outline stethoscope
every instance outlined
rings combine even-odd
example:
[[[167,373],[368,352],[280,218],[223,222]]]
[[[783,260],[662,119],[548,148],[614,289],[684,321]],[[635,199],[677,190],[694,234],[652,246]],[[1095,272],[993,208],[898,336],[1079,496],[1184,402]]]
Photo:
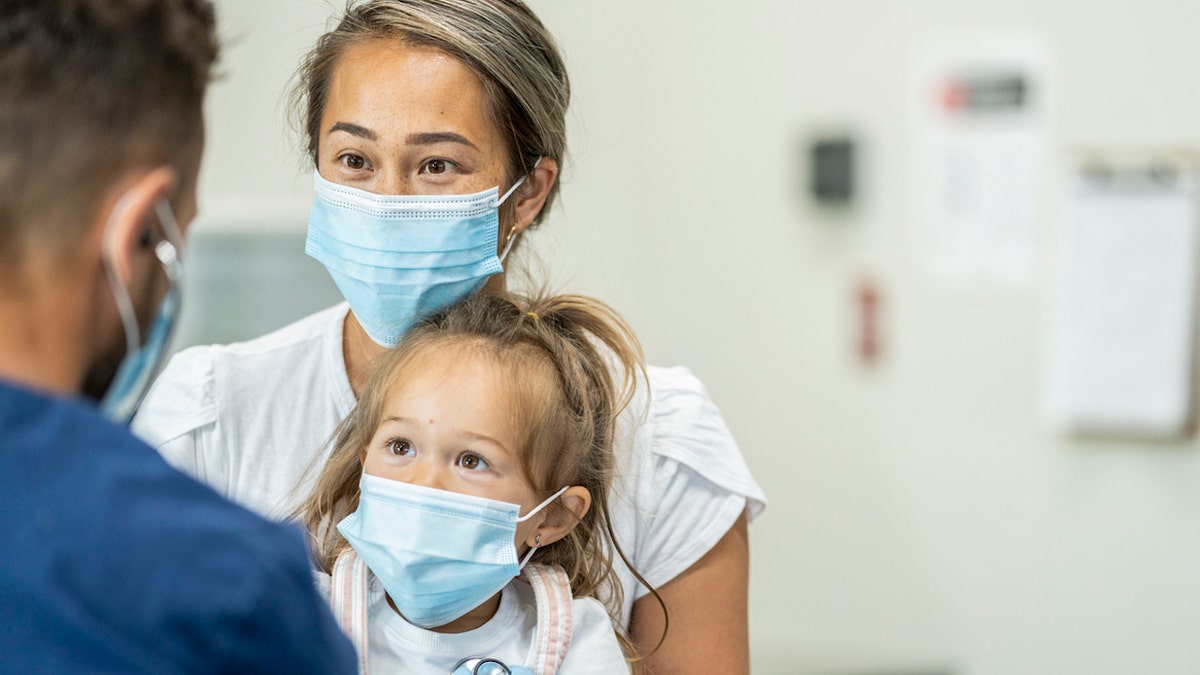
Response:
[[[520,666],[509,666],[496,659],[488,657],[469,657],[461,660],[455,665],[452,675],[534,675],[530,669]]]

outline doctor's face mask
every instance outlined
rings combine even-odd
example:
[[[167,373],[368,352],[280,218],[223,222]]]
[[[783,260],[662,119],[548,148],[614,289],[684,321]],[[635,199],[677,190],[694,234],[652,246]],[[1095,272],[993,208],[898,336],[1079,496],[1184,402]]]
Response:
[[[526,180],[522,177],[500,197],[498,187],[471,195],[382,195],[333,183],[314,172],[315,198],[311,209],[306,252],[325,266],[368,336],[380,346],[394,347],[409,327],[425,316],[478,292],[490,276],[503,271],[502,263],[515,239],[510,235],[503,251],[498,254],[499,206]]]

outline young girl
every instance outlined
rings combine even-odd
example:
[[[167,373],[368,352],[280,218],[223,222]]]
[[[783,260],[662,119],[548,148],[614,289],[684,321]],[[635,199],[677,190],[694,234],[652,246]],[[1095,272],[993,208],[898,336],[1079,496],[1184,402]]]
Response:
[[[617,314],[595,299],[565,295],[533,299],[480,295],[419,323],[382,360],[357,405],[338,430],[335,447],[300,515],[314,537],[319,567],[332,577],[333,609],[359,647],[362,672],[465,673],[511,673],[627,673],[628,641],[616,635],[610,613],[597,597],[601,587],[618,590],[609,554],[624,555],[613,541],[607,503],[614,465],[612,442],[615,416],[628,402],[642,364],[637,339]],[[605,596],[608,608],[620,608],[622,599]],[[623,376],[619,387],[610,374],[614,365]]]

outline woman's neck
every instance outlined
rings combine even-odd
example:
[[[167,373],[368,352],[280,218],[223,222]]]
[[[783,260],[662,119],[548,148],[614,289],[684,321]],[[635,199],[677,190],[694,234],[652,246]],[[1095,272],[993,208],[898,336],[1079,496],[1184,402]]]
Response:
[[[355,317],[351,310],[344,319],[342,349],[347,374],[355,399],[359,398],[372,372],[372,366],[380,356],[387,352],[387,348],[380,345],[370,338]]]
[[[366,333],[352,311],[348,311],[343,326],[343,356],[349,381],[355,398],[359,398],[372,371],[372,364],[389,349],[375,343]],[[501,272],[489,277],[480,293],[503,294],[506,290],[506,272]]]

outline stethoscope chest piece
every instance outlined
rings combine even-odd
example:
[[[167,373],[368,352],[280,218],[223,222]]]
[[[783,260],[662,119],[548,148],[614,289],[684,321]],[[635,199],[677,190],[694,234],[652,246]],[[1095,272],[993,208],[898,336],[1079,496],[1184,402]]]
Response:
[[[459,661],[451,675],[534,675],[530,669],[519,666],[509,666],[496,659],[485,657],[469,657]]]

